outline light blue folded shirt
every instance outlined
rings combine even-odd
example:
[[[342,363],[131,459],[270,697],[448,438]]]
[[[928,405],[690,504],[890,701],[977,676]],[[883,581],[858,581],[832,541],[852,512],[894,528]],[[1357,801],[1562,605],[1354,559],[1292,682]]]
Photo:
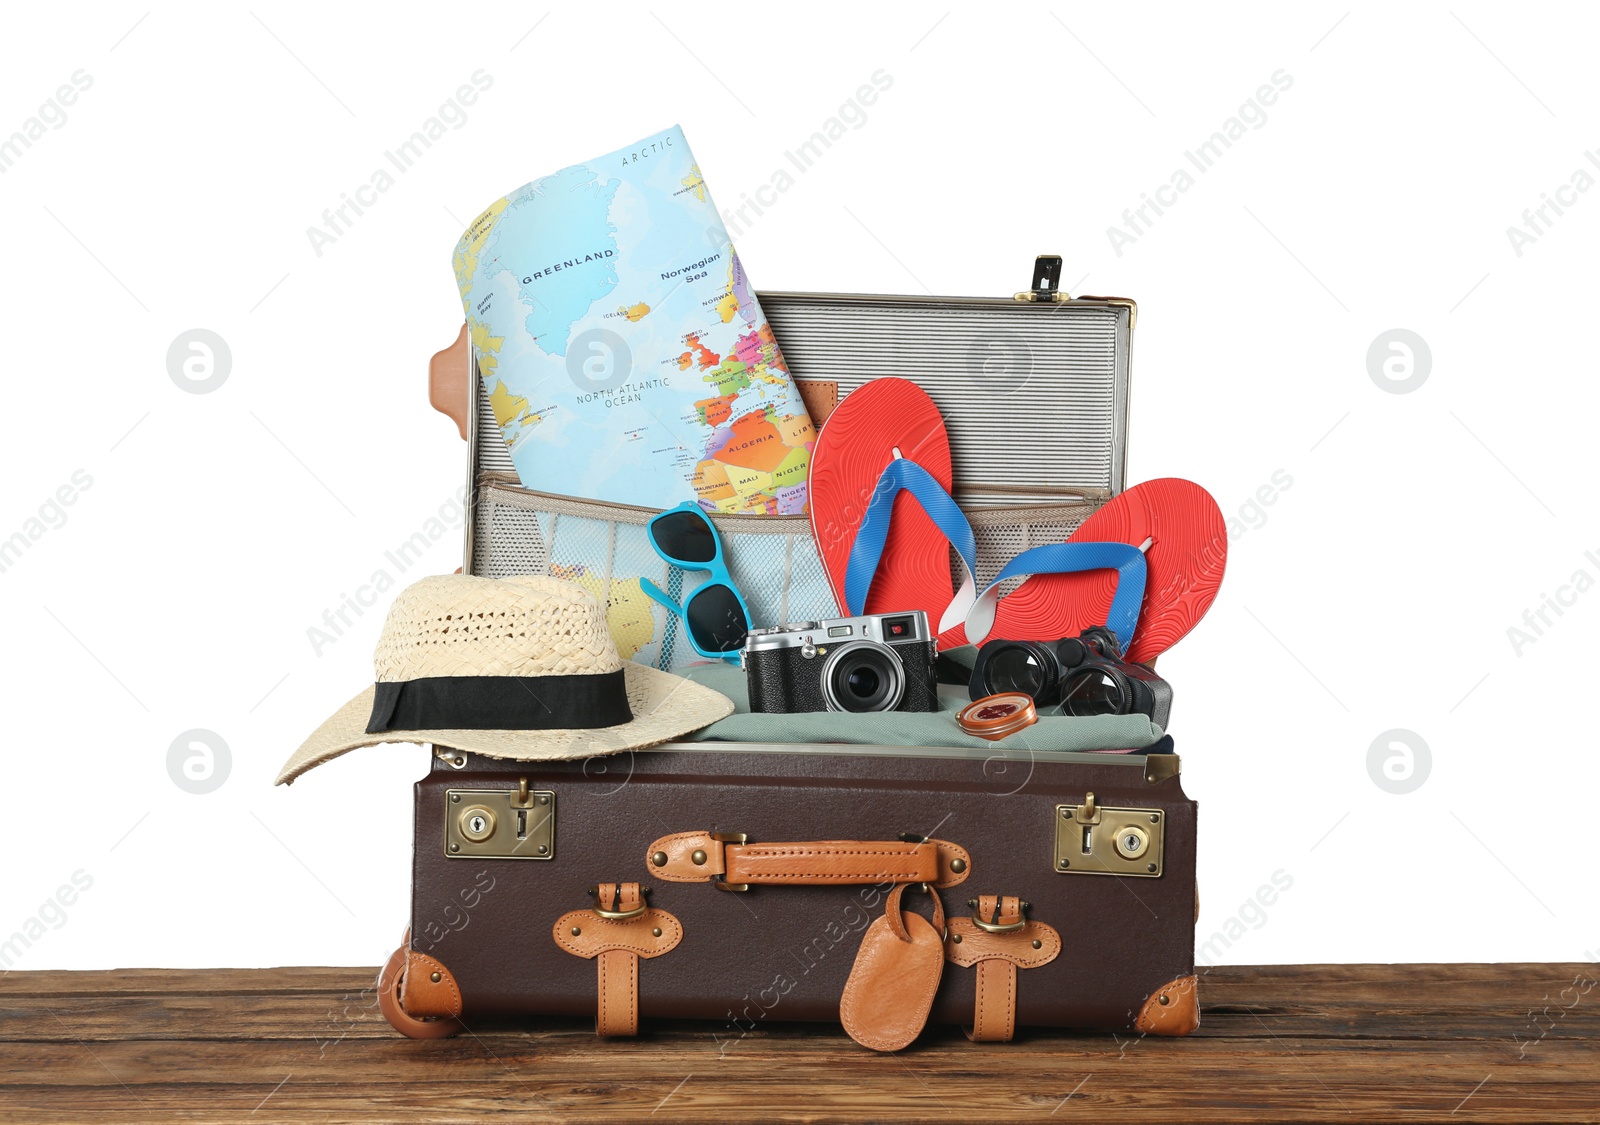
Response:
[[[813,712],[789,714],[758,714],[750,713],[744,669],[724,663],[710,663],[680,669],[682,675],[729,697],[736,706],[735,714],[685,737],[684,741],[719,741],[802,745],[820,743],[892,746],[946,746],[981,751],[1010,750],[1064,752],[1142,750],[1161,739],[1164,731],[1143,715],[1043,716],[1036,723],[1007,738],[991,741],[966,735],[955,721],[955,712],[969,701],[965,688],[940,685],[940,712],[883,712],[869,713]]]

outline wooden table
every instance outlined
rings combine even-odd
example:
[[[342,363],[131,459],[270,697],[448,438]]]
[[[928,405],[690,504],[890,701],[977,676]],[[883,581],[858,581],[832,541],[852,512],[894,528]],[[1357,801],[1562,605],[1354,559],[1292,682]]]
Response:
[[[0,1121],[448,1122],[501,1117],[522,1121],[1023,1120],[1115,1122],[1354,1121],[1600,1121],[1600,966],[1580,964],[1509,965],[1330,965],[1212,969],[1202,980],[1203,1021],[1196,1036],[1179,1040],[1026,1032],[1013,1044],[970,1045],[956,1029],[937,1029],[897,1056],[873,1055],[828,1025],[779,1025],[719,1044],[708,1024],[651,1025],[637,1042],[597,1042],[586,1022],[565,1020],[516,1025],[484,1021],[454,1040],[412,1041],[395,1037],[376,1009],[368,971],[333,968],[201,971],[12,972],[0,979]]]

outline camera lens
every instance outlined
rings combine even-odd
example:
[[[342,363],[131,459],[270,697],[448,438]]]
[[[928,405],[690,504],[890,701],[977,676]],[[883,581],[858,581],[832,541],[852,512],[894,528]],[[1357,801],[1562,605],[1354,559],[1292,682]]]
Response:
[[[975,670],[976,681],[971,688],[974,698],[994,694],[1019,693],[1031,696],[1042,706],[1054,700],[1058,673],[1054,657],[1039,646],[1029,642],[999,640],[988,643],[980,652]]]
[[[1103,667],[1092,666],[1070,673],[1063,683],[1062,714],[1077,716],[1125,714],[1129,712],[1130,693],[1125,679],[1116,670]]]
[[[850,670],[846,676],[846,686],[851,697],[858,699],[871,699],[880,689],[880,678],[871,667],[858,667]]]
[[[905,676],[900,658],[888,647],[872,641],[857,641],[838,646],[828,657],[823,670],[823,694],[828,710],[857,713],[894,710],[900,703],[905,689]]]

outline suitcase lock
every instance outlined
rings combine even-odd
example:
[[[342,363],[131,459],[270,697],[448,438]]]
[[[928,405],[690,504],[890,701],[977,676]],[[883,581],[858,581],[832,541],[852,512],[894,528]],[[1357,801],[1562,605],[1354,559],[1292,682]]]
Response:
[[[518,789],[450,789],[446,793],[444,854],[449,858],[482,858],[550,860],[555,856],[555,825],[556,795],[553,790],[536,790],[529,787],[527,777],[519,779]]]
[[[1093,793],[1089,791],[1080,805],[1058,805],[1055,826],[1054,869],[1061,874],[1109,874],[1136,877],[1159,877],[1163,870],[1165,816],[1160,809],[1098,806]]]

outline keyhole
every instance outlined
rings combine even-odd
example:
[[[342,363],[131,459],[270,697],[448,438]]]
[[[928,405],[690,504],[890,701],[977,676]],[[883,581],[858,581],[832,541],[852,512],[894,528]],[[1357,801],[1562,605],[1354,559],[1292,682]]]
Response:
[[[459,824],[462,835],[471,843],[481,843],[489,839],[495,831],[496,819],[491,811],[481,806],[474,806],[463,810]]]
[[[1149,849],[1150,839],[1143,829],[1131,826],[1125,826],[1120,829],[1115,838],[1115,849],[1122,858],[1131,860],[1141,856]]]

